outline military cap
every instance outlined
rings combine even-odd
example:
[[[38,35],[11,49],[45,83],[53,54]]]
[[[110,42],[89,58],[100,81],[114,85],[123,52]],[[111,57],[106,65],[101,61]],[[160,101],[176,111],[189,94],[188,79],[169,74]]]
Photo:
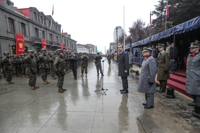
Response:
[[[199,43],[192,42],[190,45],[190,48],[198,48],[200,45]]]
[[[7,52],[6,50],[4,53],[5,56],[5,54],[9,54],[8,50]]]
[[[159,42],[157,46],[159,47],[157,48],[165,47],[165,45],[160,43]]]
[[[34,51],[32,50],[28,50],[28,53],[34,53]]]
[[[145,52],[151,52],[153,50],[151,48],[145,47],[144,47],[142,52],[144,53]]]
[[[62,50],[61,49],[57,49],[56,52],[58,54],[62,52]]]
[[[41,51],[46,51],[46,49],[41,49]]]

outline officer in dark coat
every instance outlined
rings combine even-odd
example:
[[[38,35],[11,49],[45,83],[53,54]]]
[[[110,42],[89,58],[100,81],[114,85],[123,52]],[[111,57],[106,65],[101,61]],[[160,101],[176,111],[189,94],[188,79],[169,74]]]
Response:
[[[7,52],[4,52],[4,56],[6,56],[2,59],[2,63],[4,64],[3,70],[6,74],[6,80],[8,85],[13,84],[15,84],[11,81],[12,79],[12,66],[11,62],[9,58],[11,58],[9,56],[9,52],[5,51]]]
[[[49,61],[49,65],[51,72],[52,79],[54,80],[58,79],[54,76],[56,76],[55,69],[54,64],[53,66],[55,58],[54,55],[55,54],[51,52],[50,54]]]
[[[55,59],[54,64],[56,71],[56,72],[58,79],[57,83],[58,91],[58,92],[62,93],[67,90],[65,89],[63,89],[63,85],[65,72],[65,68],[64,64],[65,60],[64,58],[63,51],[60,49],[59,48],[56,52],[57,56]]]
[[[160,84],[160,90],[157,91],[160,93],[162,93],[166,91],[167,81],[167,79],[170,79],[169,72],[170,61],[170,57],[169,53],[164,50],[164,46],[166,45],[163,44],[158,44],[158,47],[160,52],[158,56],[158,60],[157,75],[157,79],[159,80]]]
[[[77,54],[76,56],[72,50],[71,55],[68,56],[68,60],[70,61],[70,67],[69,68],[73,71],[74,79],[77,80],[77,63],[78,59]]]
[[[112,55],[108,54],[107,59],[110,66],[111,60],[111,56]]]
[[[85,70],[85,77],[87,77],[87,70],[89,57],[85,54],[87,53],[84,53],[81,57],[81,73],[82,73],[81,77],[83,77],[83,74]]]
[[[123,47],[124,46],[120,45],[118,47],[119,52],[118,61],[118,76],[121,76],[123,87],[123,88],[124,89],[120,90],[122,94],[128,93],[128,82],[127,78],[129,75],[129,55],[125,52],[123,51]]]
[[[29,85],[31,86],[31,90],[34,90],[39,88],[40,87],[36,86],[37,74],[36,76],[37,72],[36,65],[36,60],[34,60],[34,52],[33,50],[29,50],[28,53],[28,54],[24,59],[24,63],[26,64],[26,68],[25,72],[27,76],[28,74],[29,80]]]
[[[142,64],[141,72],[139,82],[138,88],[138,92],[142,93],[146,93],[145,94],[146,103],[143,103],[145,109],[153,108],[154,106],[154,93],[156,93],[156,87],[155,78],[157,70],[156,61],[150,53],[151,53],[152,49],[148,48],[144,48],[143,53],[143,57],[145,57],[145,58]]]
[[[94,58],[97,71],[97,76],[99,76],[99,70],[101,74],[103,76],[104,76],[102,71],[101,60],[102,58],[100,54],[98,52],[95,58]]]
[[[197,43],[192,42],[190,47],[190,51],[191,53],[188,57],[187,63],[186,78],[186,92],[192,95],[192,97],[194,101],[191,103],[187,105],[192,106],[199,105],[200,107],[200,59],[199,44]]]

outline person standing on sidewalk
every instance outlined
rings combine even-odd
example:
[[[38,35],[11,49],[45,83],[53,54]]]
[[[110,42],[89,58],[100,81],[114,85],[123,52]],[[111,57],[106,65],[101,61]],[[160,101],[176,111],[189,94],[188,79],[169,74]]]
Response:
[[[151,56],[152,49],[148,48],[144,48],[143,53],[144,60],[142,64],[141,72],[139,80],[138,91],[138,92],[142,93],[146,93],[145,94],[146,103],[143,103],[145,109],[149,109],[154,107],[154,93],[156,93],[156,87],[155,78],[157,70],[156,62],[155,58],[152,57],[154,56]]]
[[[77,64],[78,59],[77,54],[76,56],[72,50],[71,55],[68,56],[68,60],[70,61],[70,69],[73,71],[74,79],[77,80],[77,67],[78,69]]]
[[[89,58],[86,54],[85,52],[81,57],[81,73],[82,73],[81,77],[83,77],[84,71],[85,69],[85,77],[87,77],[87,70]]]
[[[188,104],[189,106],[193,106],[198,105],[200,106],[200,70],[199,72],[200,64],[200,59],[199,44],[197,43],[192,42],[190,47],[190,51],[191,53],[188,57],[187,63],[186,78],[186,92],[192,95],[193,100],[194,100],[193,102]]]
[[[103,73],[101,64],[101,60],[102,58],[100,54],[98,53],[100,52],[98,52],[95,58],[94,58],[97,71],[97,76],[99,76],[99,70],[101,74],[103,76],[104,76]]]
[[[127,53],[123,51],[123,47],[124,46],[120,45],[118,47],[119,52],[118,65],[118,76],[121,76],[123,87],[123,88],[124,89],[120,90],[121,94],[125,94],[128,93],[128,82],[127,78],[129,75],[129,57]]]
[[[157,77],[158,81],[159,79],[160,85],[160,90],[157,91],[160,93],[162,93],[166,91],[167,82],[167,78],[168,79],[170,78],[169,73],[170,60],[170,56],[168,52],[165,52],[164,47],[166,45],[162,44],[158,44],[158,47],[160,52],[158,56],[158,62]]]

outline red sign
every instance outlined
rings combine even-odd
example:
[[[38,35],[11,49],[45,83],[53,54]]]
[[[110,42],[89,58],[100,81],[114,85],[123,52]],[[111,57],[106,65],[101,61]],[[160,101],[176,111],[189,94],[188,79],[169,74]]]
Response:
[[[61,42],[60,47],[61,45],[61,49],[63,49],[63,44]]]
[[[24,54],[24,35],[16,33],[15,32],[16,44],[16,55],[20,54]]]
[[[42,47],[42,49],[46,49],[47,43],[46,44],[46,39],[42,39],[41,37]]]
[[[66,44],[66,51],[68,51],[68,46]]]

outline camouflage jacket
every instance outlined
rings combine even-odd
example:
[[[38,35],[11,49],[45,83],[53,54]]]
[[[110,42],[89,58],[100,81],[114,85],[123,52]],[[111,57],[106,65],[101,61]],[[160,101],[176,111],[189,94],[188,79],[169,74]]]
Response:
[[[2,60],[3,65],[4,65],[3,69],[6,71],[12,71],[12,64],[9,58],[10,57],[4,57]]]
[[[48,56],[43,55],[45,54],[41,54],[37,57],[37,61],[40,69],[48,69],[49,67],[49,63],[48,65],[49,60]]]
[[[65,71],[64,64],[64,60],[65,62],[64,58],[56,57],[54,63],[55,69],[57,74],[58,73],[64,75]]]
[[[36,62],[33,58],[33,57],[30,56],[32,55],[27,55],[29,56],[24,57],[24,61],[26,65],[26,74],[35,73],[36,73]]]

